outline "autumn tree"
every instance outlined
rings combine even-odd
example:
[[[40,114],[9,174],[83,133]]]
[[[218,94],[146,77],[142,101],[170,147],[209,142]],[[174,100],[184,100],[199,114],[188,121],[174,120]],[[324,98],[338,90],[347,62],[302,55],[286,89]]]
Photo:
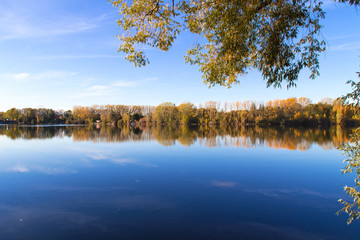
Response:
[[[180,113],[181,119],[180,118],[181,124],[188,125],[195,121],[196,110],[195,106],[192,103],[187,102],[180,104],[178,107]]]
[[[217,85],[230,87],[233,83],[238,83],[238,76],[245,75],[250,69],[256,69],[260,71],[268,86],[279,86],[285,81],[288,87],[294,86],[301,70],[310,69],[310,78],[315,78],[319,73],[319,54],[325,50],[325,43],[321,37],[320,31],[322,27],[321,22],[325,17],[321,1],[313,0],[247,0],[243,1],[233,0],[170,0],[108,0],[119,10],[120,18],[117,22],[123,32],[119,38],[122,42],[118,51],[126,53],[126,59],[138,66],[145,66],[149,61],[139,46],[146,45],[166,51],[170,48],[181,31],[189,31],[202,39],[190,49],[185,57],[186,62],[198,66],[203,74],[204,82],[210,86]],[[355,6],[360,5],[360,0],[334,0],[334,2],[348,3]]]
[[[22,116],[20,110],[15,108],[13,108],[9,109],[9,110],[5,112],[4,117],[6,119],[12,120],[13,121],[17,121],[22,120]]]
[[[208,115],[209,120],[208,124],[210,124],[215,125],[217,121],[218,113],[218,106],[219,106],[218,102],[214,101],[206,101],[204,105],[206,112],[207,117]]]
[[[154,119],[157,123],[162,125],[167,124],[177,124],[179,119],[178,120],[179,115],[179,111],[177,107],[173,103],[169,102],[165,102],[160,104],[155,108],[154,113]]]

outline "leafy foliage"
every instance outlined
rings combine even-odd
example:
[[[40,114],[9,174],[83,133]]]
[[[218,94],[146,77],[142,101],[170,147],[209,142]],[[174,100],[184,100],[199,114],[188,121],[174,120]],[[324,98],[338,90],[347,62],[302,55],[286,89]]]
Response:
[[[325,18],[325,13],[322,9],[322,2],[315,0],[248,0],[244,1],[232,0],[182,0],[166,2],[165,0],[108,0],[119,9],[120,18],[118,24],[124,32],[122,36],[118,36],[122,42],[119,51],[127,54],[126,59],[138,66],[143,66],[150,62],[143,51],[138,49],[140,45],[146,45],[166,51],[170,48],[181,31],[189,31],[202,39],[190,49],[185,57],[186,62],[198,66],[203,74],[204,82],[210,86],[218,85],[230,87],[232,84],[239,83],[238,76],[245,75],[250,69],[256,69],[260,71],[268,86],[280,87],[282,82],[286,82],[288,88],[294,86],[301,70],[305,68],[310,69],[310,78],[315,78],[319,73],[319,54],[325,50],[325,43],[320,36],[321,25],[320,21]],[[352,5],[360,5],[360,0],[337,0],[337,2],[348,3]]]
[[[344,207],[336,213],[339,214],[345,211],[349,216],[347,223],[350,224],[354,220],[360,218],[360,160],[360,128],[358,128],[352,136],[350,142],[346,144],[339,148],[349,158],[344,160],[346,164],[345,168],[341,172],[345,174],[356,172],[355,187],[344,186],[345,193],[352,199],[352,202],[349,202],[343,199],[339,199],[339,201]],[[353,90],[352,92],[342,97],[342,101],[356,107],[355,108],[355,112],[358,116],[359,113],[360,97],[360,82],[355,82],[350,80],[346,83],[350,84]],[[360,72],[358,72],[358,76],[360,79]]]
[[[354,200],[350,202],[343,199],[339,199],[339,201],[344,207],[336,213],[339,214],[345,211],[349,216],[347,223],[350,224],[354,220],[360,218],[360,189],[359,191],[360,183],[360,131],[359,127],[353,135],[350,142],[344,145],[340,148],[348,158],[343,161],[347,164],[346,165],[342,172],[344,174],[355,172],[357,176],[354,181],[355,183],[355,187],[344,186],[345,193],[351,198]]]
[[[347,83],[351,85],[353,91],[350,93],[349,93],[343,97],[342,98],[343,100],[348,102],[350,104],[354,106],[359,107],[360,105],[360,97],[359,99],[360,93],[360,82],[355,82],[351,80],[348,80]],[[360,72],[357,72],[358,76],[359,79],[360,77]]]

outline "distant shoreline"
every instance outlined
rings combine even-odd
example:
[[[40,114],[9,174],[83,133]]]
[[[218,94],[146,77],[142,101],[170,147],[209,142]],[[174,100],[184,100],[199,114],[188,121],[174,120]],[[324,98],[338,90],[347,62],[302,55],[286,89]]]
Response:
[[[164,102],[155,107],[151,106],[125,105],[95,105],[90,107],[80,106],[75,106],[72,111],[57,111],[50,109],[40,108],[36,109],[30,108],[19,109],[13,108],[5,112],[0,112],[0,123],[5,124],[15,124],[31,126],[65,125],[108,125],[116,127],[131,126],[171,126],[184,125],[191,126],[195,125],[202,126],[228,126],[232,127],[243,126],[328,126],[332,125],[351,126],[360,126],[360,116],[357,114],[358,108],[346,103],[342,99],[332,100],[328,99],[318,103],[313,104],[310,99],[304,98],[291,98],[282,100],[275,100],[260,104],[255,102],[247,101],[220,104],[222,103],[214,101],[209,101],[198,107],[188,101],[177,106],[170,102]]]

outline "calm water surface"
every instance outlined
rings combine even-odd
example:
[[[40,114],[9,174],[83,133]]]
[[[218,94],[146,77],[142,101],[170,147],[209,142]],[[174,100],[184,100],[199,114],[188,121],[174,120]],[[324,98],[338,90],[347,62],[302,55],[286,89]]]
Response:
[[[259,128],[225,129],[208,128],[198,129],[174,128],[128,129],[73,127],[34,127],[0,126],[0,239],[157,239],[208,239],[262,239],[345,239],[354,240],[360,237],[360,222],[355,222],[347,227],[345,215],[338,216],[334,215],[341,207],[337,200],[344,197],[343,186],[353,184],[353,176],[341,175],[343,155],[335,148],[348,140],[350,131],[338,128],[322,129],[263,129]]]

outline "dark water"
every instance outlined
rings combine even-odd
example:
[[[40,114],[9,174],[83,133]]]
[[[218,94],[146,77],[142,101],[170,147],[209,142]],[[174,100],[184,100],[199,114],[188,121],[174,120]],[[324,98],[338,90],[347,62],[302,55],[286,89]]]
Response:
[[[26,127],[0,126],[0,239],[191,239],[297,239],[345,239],[354,240],[360,238],[360,221],[347,226],[345,215],[338,216],[334,215],[341,207],[337,200],[344,197],[343,186],[353,184],[353,176],[341,175],[344,156],[335,148],[349,140],[348,134],[352,131],[339,128],[321,129],[264,129],[260,128],[224,129],[209,128],[195,129],[176,128],[126,129],[120,130],[112,128],[91,129],[84,127]]]

